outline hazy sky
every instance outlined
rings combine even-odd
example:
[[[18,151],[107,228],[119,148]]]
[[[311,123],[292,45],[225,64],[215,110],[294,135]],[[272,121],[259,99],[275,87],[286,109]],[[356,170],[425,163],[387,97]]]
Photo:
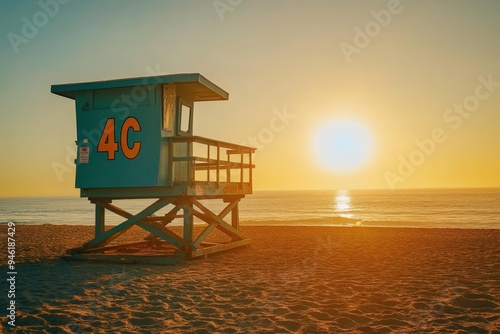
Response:
[[[230,93],[230,101],[198,103],[195,107],[195,134],[236,143],[255,142],[259,149],[256,159],[255,189],[314,189],[432,187],[500,187],[500,2],[496,0],[390,1],[314,1],[247,0],[137,1],[58,0],[24,1],[0,1],[0,196],[78,194],[74,187],[75,114],[73,101],[50,93],[50,84],[197,71]],[[322,162],[317,152],[330,153],[328,143],[318,148],[314,141],[322,124],[347,121],[362,127],[370,138],[370,152],[359,167],[341,171]]]

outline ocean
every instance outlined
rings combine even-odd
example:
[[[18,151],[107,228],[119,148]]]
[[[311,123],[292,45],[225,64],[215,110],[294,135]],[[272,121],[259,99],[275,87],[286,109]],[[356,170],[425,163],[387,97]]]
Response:
[[[321,191],[258,191],[244,198],[240,203],[240,220],[243,225],[301,225],[346,226],[408,227],[427,228],[467,228],[500,229],[500,189],[484,188],[482,189],[424,189],[402,190],[343,190]],[[48,224],[93,225],[94,207],[87,199],[76,197],[18,197],[14,198],[0,198],[0,223],[11,221],[21,224]],[[132,213],[138,212],[154,200],[129,200],[112,202]],[[226,205],[220,200],[207,200],[203,203],[218,212]],[[124,220],[110,212],[106,214],[107,225],[115,225]],[[182,224],[180,219],[173,224]],[[167,208],[157,214],[165,213]]]

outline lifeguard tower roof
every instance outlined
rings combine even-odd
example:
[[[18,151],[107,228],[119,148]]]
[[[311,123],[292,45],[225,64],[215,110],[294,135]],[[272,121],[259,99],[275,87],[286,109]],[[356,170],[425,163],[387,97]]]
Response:
[[[111,80],[79,83],[74,83],[55,85],[51,86],[51,92],[64,97],[75,99],[75,93],[79,91],[97,90],[101,89],[116,88],[151,85],[157,85],[175,83],[181,89],[190,93],[191,97],[194,102],[203,101],[207,101],[228,100],[229,94],[221,88],[198,73],[184,73],[180,74],[140,77]]]

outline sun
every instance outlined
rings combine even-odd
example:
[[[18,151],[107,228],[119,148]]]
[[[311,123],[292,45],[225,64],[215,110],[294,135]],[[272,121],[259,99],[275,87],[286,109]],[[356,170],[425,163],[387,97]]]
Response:
[[[340,172],[344,172],[355,171],[365,164],[371,158],[373,149],[373,142],[371,134],[367,127],[363,124],[357,121],[350,119],[338,119],[325,122],[319,126],[315,133],[313,140],[313,151],[316,159],[329,169]]]

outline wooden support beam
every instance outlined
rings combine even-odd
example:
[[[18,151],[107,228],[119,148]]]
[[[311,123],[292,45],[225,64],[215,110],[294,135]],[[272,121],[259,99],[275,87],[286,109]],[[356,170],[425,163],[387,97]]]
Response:
[[[164,226],[171,222],[173,219],[178,218],[177,213],[181,208],[176,206],[171,210],[164,216],[148,216],[141,220],[144,222],[158,222],[156,221],[162,222],[163,227]],[[118,215],[128,219],[134,216],[134,215],[112,204],[105,202],[100,202],[98,200],[94,201],[97,203],[99,202],[101,206],[110,211]]]
[[[241,240],[246,239],[246,237],[243,233],[238,230],[234,229],[232,226],[224,221],[220,223],[217,227],[219,230],[229,236],[233,240]]]
[[[235,241],[223,244],[220,244],[204,248],[196,249],[191,252],[191,256],[192,258],[196,257],[205,256],[218,252],[224,251],[248,245],[252,242],[251,241],[250,239],[245,239],[243,240]]]
[[[140,212],[136,215],[130,218],[118,225],[103,233],[84,245],[84,249],[87,249],[102,246],[110,242],[120,235],[125,232],[138,222],[154,213],[170,203],[171,203],[171,198],[161,198],[156,201]],[[112,206],[110,203],[105,206]],[[125,211],[118,208],[120,211],[125,212]]]
[[[193,215],[208,223],[209,224],[193,243],[193,247],[197,249],[207,236],[219,225],[219,221],[211,218],[206,214],[196,211],[198,210],[193,210]],[[235,208],[240,200],[238,197],[237,199],[229,203],[218,215],[219,218],[222,219],[232,210]]]
[[[177,206],[171,210],[163,217],[147,217],[141,220],[144,225],[140,223],[136,224],[143,228],[151,233],[150,237],[154,235],[180,248],[185,247],[184,241],[180,238],[174,233],[164,228],[158,230],[160,234],[154,233],[149,230],[145,225],[152,221],[162,221],[162,226],[164,227],[174,219],[177,215],[177,213],[181,208]],[[105,208],[114,213],[128,219],[133,217],[133,215],[124,210],[109,203],[101,203]],[[156,232],[158,229],[155,229]]]
[[[105,232],[105,209],[99,202],[95,202],[95,237],[99,237],[101,235]]]
[[[222,198],[224,203],[230,203],[236,200],[237,199],[238,201],[245,197],[243,196],[245,195],[232,195],[228,196],[225,196]]]
[[[232,227],[236,229],[239,229],[239,209],[238,202],[236,202],[236,205],[232,208],[231,213],[231,217]]]
[[[193,244],[193,248],[196,249],[197,249],[204,240],[217,226],[219,224],[215,222],[210,224],[205,228],[205,229],[198,237],[194,242]]]
[[[186,243],[190,245],[192,244],[193,240],[193,220],[194,222],[193,215],[193,203],[189,198],[188,201],[182,204],[183,211],[184,215],[183,228],[183,238]]]
[[[124,254],[112,255],[90,254],[74,254],[65,258],[69,260],[80,260],[102,262],[108,262],[126,264],[132,264],[139,263],[143,264],[162,265],[172,265],[177,264],[184,261],[185,256],[181,253],[176,254],[166,255],[138,255]]]
[[[112,246],[108,246],[93,248],[89,251],[94,254],[95,252],[102,253],[109,251],[118,250],[123,248],[141,246],[145,246],[149,244],[149,242],[147,241],[139,241],[141,242],[137,242],[125,244],[116,245]],[[80,249],[76,248],[77,249],[71,249],[67,251],[68,254],[72,254],[79,253],[85,254],[85,252]]]
[[[172,222],[174,218],[181,218],[184,216],[182,215],[177,215],[177,213],[181,208],[177,206],[175,206],[175,207],[168,212],[168,213],[163,216],[157,216],[147,217],[143,219],[143,221],[148,222],[161,222],[163,226],[165,226]]]
[[[238,197],[231,201],[218,215],[219,217],[223,219],[236,205],[237,207],[239,200],[240,202],[240,197]]]
[[[187,243],[182,239],[174,233],[170,231],[162,226],[155,226],[154,224],[142,222],[138,222],[137,225],[154,235],[177,247],[181,249],[185,249],[189,248]]]
[[[209,223],[218,222],[217,228],[232,238],[240,240],[245,239],[245,236],[239,231],[235,229],[221,218],[217,215],[216,215],[198,201],[194,199],[194,205],[200,209],[204,213],[208,219],[206,222]]]
[[[98,201],[100,200],[95,200],[96,205],[98,202],[99,204],[99,205],[108,210],[124,218],[128,219],[134,216],[134,215],[110,203],[104,202]]]
[[[147,217],[142,220],[138,225],[151,232],[149,229],[144,227],[144,225],[149,225],[154,226],[151,224],[146,224],[152,221],[157,221],[156,218],[160,218],[159,219],[162,223],[163,227],[169,223],[172,220],[177,217],[177,213],[181,208],[176,206],[171,210],[163,217]],[[174,233],[164,228],[161,229],[155,228],[155,231],[160,231],[165,234],[169,236],[166,238],[160,235],[155,234],[161,238],[168,242],[169,242],[178,247],[185,247],[183,240]],[[103,203],[104,207],[110,211],[125,218],[131,218],[134,216],[126,211],[114,205],[107,203]],[[169,241],[168,237],[177,240],[173,243]]]
[[[207,215],[203,213],[198,211],[195,209],[193,209],[193,215],[198,218],[199,218],[208,224],[212,223],[213,222],[217,222],[218,225],[218,223],[219,222],[212,219]]]
[[[165,216],[165,221],[163,222],[163,226],[165,226],[171,222],[174,219],[179,217],[177,214],[178,212],[181,208],[174,203],[171,203],[175,205],[175,207],[168,212]],[[167,220],[168,218],[168,222]]]

